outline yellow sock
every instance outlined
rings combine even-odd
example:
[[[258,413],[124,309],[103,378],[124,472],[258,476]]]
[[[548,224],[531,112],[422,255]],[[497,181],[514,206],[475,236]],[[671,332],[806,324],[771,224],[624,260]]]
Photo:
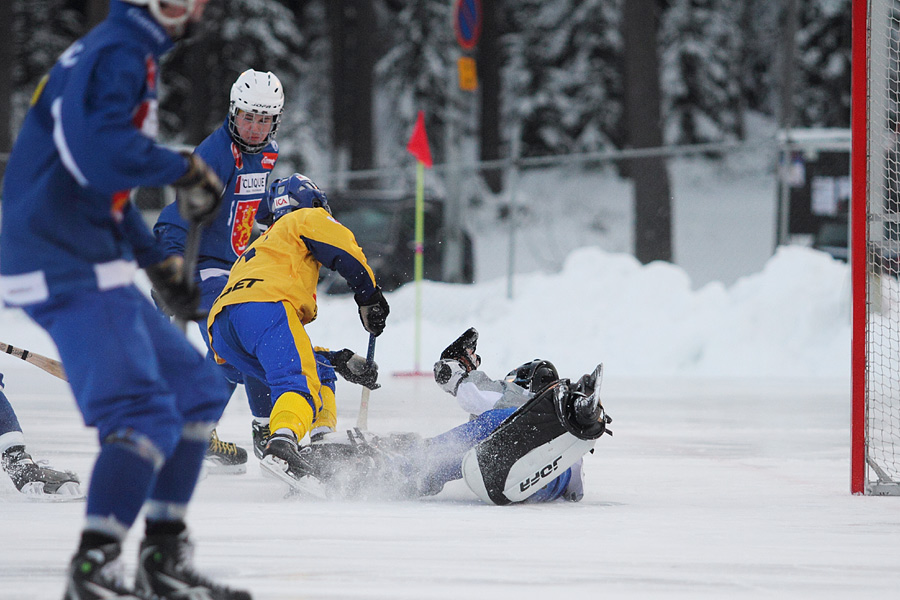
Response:
[[[301,394],[294,392],[286,392],[279,397],[271,411],[269,427],[272,432],[282,428],[287,428],[293,431],[297,436],[298,441],[304,437],[311,427],[313,416],[313,409]]]
[[[322,385],[320,389],[323,404],[319,411],[315,420],[311,426],[311,430],[320,427],[329,427],[333,432],[336,427],[336,404],[334,392],[327,385]]]

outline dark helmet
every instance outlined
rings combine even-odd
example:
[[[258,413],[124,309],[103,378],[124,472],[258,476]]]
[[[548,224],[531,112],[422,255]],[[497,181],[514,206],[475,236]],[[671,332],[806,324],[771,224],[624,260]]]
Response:
[[[265,225],[270,225],[283,216],[297,209],[304,208],[315,208],[320,207],[331,213],[326,196],[310,179],[298,173],[294,173],[289,177],[275,180],[269,187],[260,202],[256,220]]]
[[[550,384],[559,380],[559,375],[554,365],[548,361],[540,359],[535,359],[520,366],[512,371],[506,376],[505,381],[513,383],[531,392],[536,393],[542,390]]]

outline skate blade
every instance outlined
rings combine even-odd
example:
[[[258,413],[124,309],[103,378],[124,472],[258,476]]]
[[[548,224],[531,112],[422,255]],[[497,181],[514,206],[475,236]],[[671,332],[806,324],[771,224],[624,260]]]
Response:
[[[260,462],[261,471],[263,475],[286,483],[290,489],[289,493],[284,497],[288,498],[293,497],[309,499],[326,499],[327,495],[323,484],[313,477],[307,476],[300,478],[296,478],[288,472],[288,466],[286,462],[272,456],[266,456]]]
[[[600,400],[600,392],[603,376],[603,363],[599,363],[595,368],[591,375],[591,380],[593,384],[593,391],[591,395],[591,399],[596,401],[599,405],[603,406]]]
[[[41,482],[29,482],[19,491],[30,500],[44,502],[70,502],[83,500],[85,496],[78,482],[67,482],[62,484],[56,491],[52,493],[44,491],[44,484]]]
[[[209,459],[204,459],[203,465],[207,474],[214,475],[237,475],[246,473],[247,469],[246,463],[233,465],[220,463],[217,461]]]

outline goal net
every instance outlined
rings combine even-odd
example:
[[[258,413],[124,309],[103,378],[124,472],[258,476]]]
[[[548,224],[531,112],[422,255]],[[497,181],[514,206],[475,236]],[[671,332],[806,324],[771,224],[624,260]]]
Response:
[[[856,494],[900,495],[900,0],[853,0],[853,37],[852,98],[853,102],[852,199],[853,341],[853,385],[851,491]]]

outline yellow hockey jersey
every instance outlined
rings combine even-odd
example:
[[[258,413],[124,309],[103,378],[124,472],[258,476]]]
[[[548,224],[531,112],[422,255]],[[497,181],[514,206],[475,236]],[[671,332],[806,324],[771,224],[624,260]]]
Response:
[[[228,282],[210,310],[207,326],[211,327],[216,316],[225,306],[249,302],[287,302],[296,310],[303,325],[315,320],[317,314],[316,291],[320,264],[340,273],[355,293],[365,300],[376,290],[375,277],[351,231],[339,223],[323,208],[302,208],[294,211],[280,218],[250,246],[232,267]]]

